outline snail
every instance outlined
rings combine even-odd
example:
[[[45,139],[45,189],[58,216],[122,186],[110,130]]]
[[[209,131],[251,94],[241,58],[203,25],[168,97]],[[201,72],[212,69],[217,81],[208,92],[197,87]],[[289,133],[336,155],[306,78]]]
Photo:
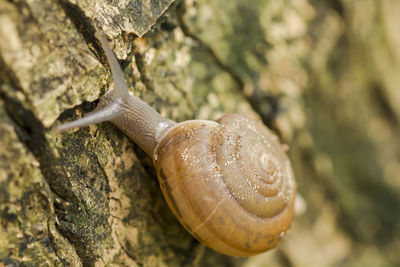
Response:
[[[101,98],[95,111],[80,119],[56,127],[57,131],[61,131],[106,121],[113,123],[146,152],[152,158],[163,194],[169,207],[180,222],[195,238],[205,245],[223,254],[234,256],[251,256],[274,248],[283,237],[290,226],[293,214],[296,191],[296,185],[291,165],[284,148],[276,137],[261,121],[238,114],[223,115],[218,121],[192,120],[177,123],[163,117],[146,103],[130,94],[120,66],[103,33],[96,31],[95,36],[100,42],[110,66],[115,85]]]

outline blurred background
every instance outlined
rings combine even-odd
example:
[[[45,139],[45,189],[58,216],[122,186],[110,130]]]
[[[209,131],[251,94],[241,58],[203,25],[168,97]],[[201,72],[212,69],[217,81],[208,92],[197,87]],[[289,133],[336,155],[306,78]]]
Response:
[[[296,50],[295,63],[304,66],[304,77],[297,79],[297,72],[278,81],[279,92],[287,92],[283,111],[276,121],[286,136],[291,137],[290,154],[296,173],[300,194],[304,197],[307,207],[306,213],[296,219],[288,236],[280,248],[287,261],[281,259],[275,264],[262,264],[258,266],[400,266],[400,89],[400,2],[387,0],[381,1],[310,1],[308,8],[304,1],[292,1],[303,20],[310,13],[307,27],[301,27],[300,19],[288,14],[285,20],[288,25],[293,24],[293,30],[286,29],[278,32],[275,37],[280,38],[285,35],[285,44]],[[275,56],[268,62],[274,65]],[[250,261],[248,267],[255,263]]]

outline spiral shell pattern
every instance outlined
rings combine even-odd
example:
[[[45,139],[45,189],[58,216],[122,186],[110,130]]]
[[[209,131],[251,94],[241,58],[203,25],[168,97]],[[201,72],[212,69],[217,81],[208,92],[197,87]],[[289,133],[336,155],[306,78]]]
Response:
[[[257,123],[241,115],[235,114],[223,116],[219,121],[223,128],[215,139],[214,144],[214,149],[218,166],[224,166],[220,168],[221,174],[231,194],[244,209],[259,217],[264,218],[274,217],[285,209],[289,203],[293,195],[294,185],[294,181],[290,163],[284,152],[283,146],[279,143],[277,136],[271,133],[261,122]]]
[[[155,150],[154,161],[163,193],[170,208],[184,227],[202,243],[224,254],[236,256],[248,256],[263,252],[276,246],[277,242],[284,236],[292,221],[296,186],[291,166],[284,150],[277,137],[260,122],[238,114],[224,115],[216,122],[196,120],[180,123],[166,134]]]

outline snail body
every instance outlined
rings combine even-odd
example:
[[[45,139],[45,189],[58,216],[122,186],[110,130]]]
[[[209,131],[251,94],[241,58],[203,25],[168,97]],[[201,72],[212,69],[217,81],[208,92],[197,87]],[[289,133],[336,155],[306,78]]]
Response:
[[[197,239],[202,243],[221,253],[233,256],[248,256],[261,253],[274,247],[285,234],[289,227],[292,219],[296,192],[296,186],[291,165],[283,147],[276,136],[258,120],[251,119],[239,114],[224,115],[218,121],[194,120],[177,123],[163,117],[144,102],[129,93],[119,65],[103,34],[95,33],[105,52],[113,74],[115,89],[111,89],[101,98],[98,106],[94,112],[84,118],[56,127],[60,131],[108,120],[118,127],[143,149],[153,160],[161,188],[168,205],[183,226]]]

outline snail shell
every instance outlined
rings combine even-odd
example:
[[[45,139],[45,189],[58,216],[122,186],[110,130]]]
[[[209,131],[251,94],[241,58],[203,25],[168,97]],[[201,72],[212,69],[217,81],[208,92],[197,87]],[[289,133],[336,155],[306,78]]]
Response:
[[[154,163],[162,190],[168,205],[181,223],[190,233],[202,243],[224,254],[236,256],[247,256],[257,254],[273,248],[286,232],[292,220],[295,195],[295,182],[290,163],[275,135],[270,132],[262,123],[237,114],[224,115],[218,122],[198,120],[182,122],[170,130],[155,149]]]
[[[277,242],[284,236],[292,221],[296,190],[296,186],[290,163],[282,146],[275,135],[258,120],[251,119],[239,114],[225,115],[216,122],[203,120],[194,120],[177,123],[163,117],[143,101],[130,94],[121,69],[105,37],[101,32],[97,32],[96,36],[103,47],[112,71],[115,87],[102,96],[95,111],[81,119],[57,126],[57,131],[62,131],[104,121],[109,121],[114,124],[135,142],[153,159],[162,191],[169,206],[183,226],[199,241],[219,252],[234,256],[248,256],[263,252],[276,246]]]

